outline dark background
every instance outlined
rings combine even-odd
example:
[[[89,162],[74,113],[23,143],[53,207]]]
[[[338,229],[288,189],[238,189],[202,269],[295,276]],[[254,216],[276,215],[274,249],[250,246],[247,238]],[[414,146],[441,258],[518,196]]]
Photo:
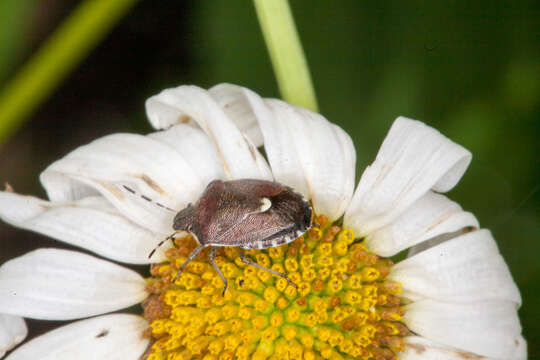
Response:
[[[466,209],[475,213],[483,226],[492,230],[521,290],[524,303],[520,313],[531,359],[540,359],[540,145],[540,3],[536,1],[397,1],[377,2],[343,1],[293,1],[292,6],[314,81],[321,112],[331,121],[340,125],[352,136],[358,153],[357,177],[373,159],[381,142],[395,117],[403,115],[425,121],[473,152],[473,162],[460,184],[449,195]],[[277,87],[251,2],[243,0],[173,1],[141,0],[21,128],[0,146],[0,182],[8,181],[18,192],[44,196],[38,180],[39,173],[50,163],[80,145],[112,132],[150,132],[144,113],[144,100],[164,88],[184,84],[195,84],[206,88],[223,81],[246,86],[267,97],[278,97]],[[41,43],[79,2],[63,0],[4,0],[0,12],[0,86],[16,72]],[[58,242],[0,223],[0,263],[38,247],[48,246],[67,247]],[[59,323],[29,321],[32,337]]]

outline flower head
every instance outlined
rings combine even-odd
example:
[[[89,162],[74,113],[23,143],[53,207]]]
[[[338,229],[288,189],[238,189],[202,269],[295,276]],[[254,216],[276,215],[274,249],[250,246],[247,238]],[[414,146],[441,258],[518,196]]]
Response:
[[[283,278],[274,276],[253,266],[246,266],[233,248],[226,248],[218,259],[232,285],[224,296],[221,295],[222,283],[218,275],[204,262],[192,263],[173,285],[170,278],[176,273],[177,264],[182,263],[196,245],[191,237],[178,240],[178,249],[169,249],[170,263],[153,266],[149,289],[154,294],[144,303],[145,315],[152,327],[152,334],[156,339],[149,359],[166,359],[172,354],[188,354],[193,357],[263,359],[273,356],[277,358],[316,358],[318,354],[328,358],[341,358],[347,355],[365,359],[374,358],[396,359],[396,353],[405,350],[404,337],[411,334],[401,322],[403,314],[400,283],[387,279],[392,264],[390,260],[381,258],[367,251],[363,243],[355,241],[354,231],[330,223],[326,217],[320,216],[315,219],[317,226],[289,245],[251,252],[258,264],[289,275],[298,286],[294,287]]]
[[[272,99],[264,99],[244,88],[223,83],[207,91],[190,85],[166,90],[146,101],[147,113],[153,127],[164,130],[147,135],[114,134],[81,147],[49,166],[40,177],[50,199],[46,201],[8,191],[0,193],[0,217],[6,222],[70,243],[112,260],[132,264],[153,264],[148,278],[106,260],[69,250],[39,249],[0,266],[0,313],[9,320],[0,324],[7,340],[0,348],[6,350],[25,336],[20,317],[62,320],[77,319],[109,313],[143,302],[144,317],[125,314],[104,315],[66,325],[31,341],[12,352],[8,359],[69,357],[75,351],[109,358],[136,359],[143,355],[149,359],[317,358],[402,359],[464,358],[525,359],[526,348],[516,311],[521,303],[520,295],[489,231],[480,228],[475,217],[441,194],[455,187],[471,160],[470,152],[415,119],[397,118],[374,161],[364,172],[354,191],[355,150],[348,134],[318,114]],[[188,232],[176,238],[174,246],[160,247],[150,261],[148,253],[171,233],[175,212],[198,200],[207,184],[216,179],[266,179],[290,186],[311,202],[319,228],[313,228],[288,245],[246,252],[255,263],[285,274],[298,285],[297,289],[282,278],[241,262],[235,248],[221,248],[214,258],[231,286],[223,297],[221,278],[203,256],[192,261],[173,284],[174,274],[197,243]],[[407,259],[395,264],[388,258],[409,248]],[[257,149],[264,145],[266,159]]]

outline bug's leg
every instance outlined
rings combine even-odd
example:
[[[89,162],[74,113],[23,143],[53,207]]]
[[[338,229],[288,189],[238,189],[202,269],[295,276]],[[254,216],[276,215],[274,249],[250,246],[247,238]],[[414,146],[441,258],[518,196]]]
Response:
[[[288,282],[296,288],[298,288],[298,286],[285,274],[276,271],[265,267],[252,261],[247,258],[245,254],[244,249],[240,248],[238,248],[239,254],[240,257],[243,262],[249,265],[251,265],[276,275],[286,279]]]
[[[148,258],[150,259],[158,248],[162,246],[166,241],[170,240],[174,242],[175,238],[174,236],[176,233],[176,232],[168,236],[163,240],[156,245],[153,250],[149,253]]]
[[[208,245],[202,244],[196,248],[192,251],[188,258],[179,268],[176,275],[173,279],[172,282],[174,283],[181,274],[185,267]]]
[[[216,271],[221,278],[224,284],[224,288],[222,292],[222,296],[224,296],[226,291],[228,288],[228,282],[217,264],[215,263],[214,258],[215,255],[218,250],[218,248],[216,247],[212,247],[209,252],[208,257],[210,263]]]

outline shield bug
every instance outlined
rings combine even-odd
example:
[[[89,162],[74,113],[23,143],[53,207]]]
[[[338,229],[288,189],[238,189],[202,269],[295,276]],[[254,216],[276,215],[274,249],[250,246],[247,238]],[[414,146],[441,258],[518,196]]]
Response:
[[[192,252],[188,258],[179,268],[173,282],[178,278],[186,266],[206,247],[211,247],[208,256],[209,261],[224,282],[223,295],[228,287],[227,280],[214,260],[218,248],[228,246],[238,248],[240,257],[243,262],[287,279],[293,285],[297,287],[286,275],[260,265],[247,258],[244,249],[264,249],[289,243],[307,231],[312,225],[312,207],[302,196],[288,187],[276,182],[250,179],[228,181],[216,180],[211,182],[195,204],[190,204],[184,209],[177,213],[173,222],[173,228],[176,232],[181,231],[186,231],[192,234],[199,244]],[[173,233],[168,239],[175,238]]]

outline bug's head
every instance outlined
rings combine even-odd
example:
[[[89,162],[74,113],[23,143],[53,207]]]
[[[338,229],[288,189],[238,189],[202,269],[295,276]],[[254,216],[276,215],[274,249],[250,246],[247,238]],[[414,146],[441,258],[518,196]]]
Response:
[[[277,232],[283,232],[283,229],[292,227],[296,237],[310,229],[313,225],[313,210],[311,204],[301,194],[297,193],[291,188],[283,186],[283,190],[275,196],[271,197],[272,208],[267,213],[272,216],[273,224]]]
[[[193,232],[193,225],[195,220],[194,216],[195,212],[195,207],[190,203],[187,207],[176,214],[174,218],[173,225],[173,229],[178,231],[182,231]]]

